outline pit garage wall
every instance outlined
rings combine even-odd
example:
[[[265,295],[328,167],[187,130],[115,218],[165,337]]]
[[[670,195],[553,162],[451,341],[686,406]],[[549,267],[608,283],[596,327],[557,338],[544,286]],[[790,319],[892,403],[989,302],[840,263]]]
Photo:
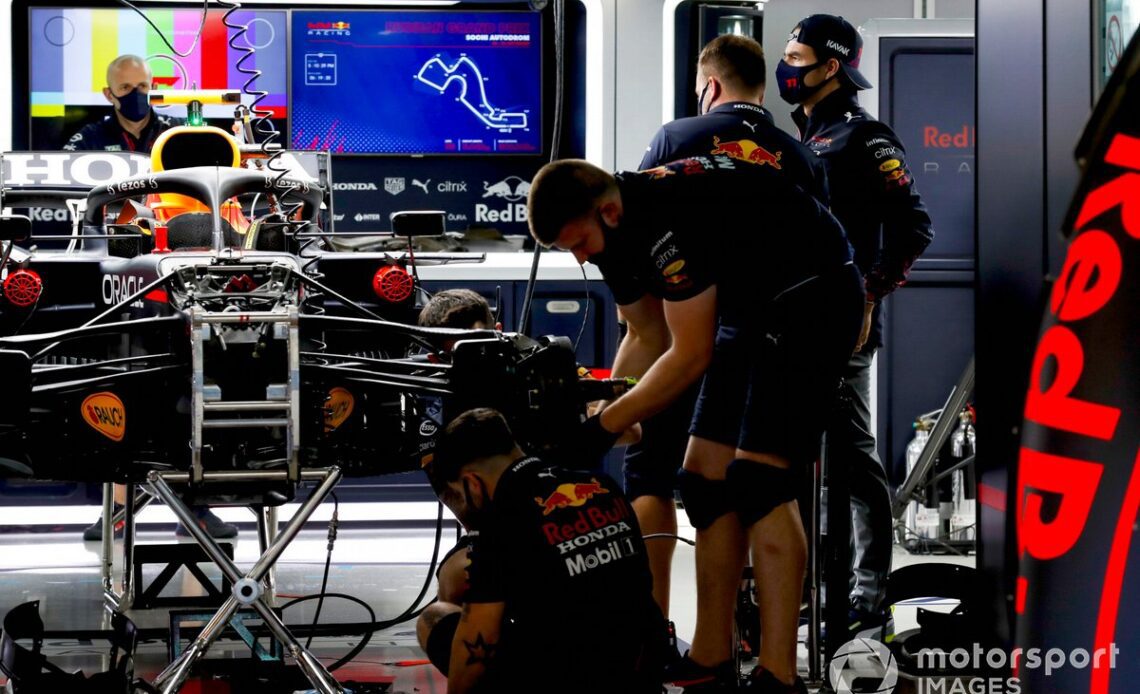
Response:
[[[981,490],[979,567],[986,573],[984,585],[995,588],[991,603],[997,634],[1008,642],[1013,612],[1013,581],[1017,574],[1014,527],[1015,469],[1024,401],[1032,353],[1042,314],[1044,275],[1057,271],[1063,258],[1060,230],[1063,216],[1079,180],[1072,152],[1091,109],[1093,76],[1091,39],[1092,3],[1033,0],[979,0],[977,22],[977,222],[978,274],[976,330],[977,368],[976,400],[986,441],[978,455]],[[1079,599],[1080,586],[1074,586],[1074,598]]]

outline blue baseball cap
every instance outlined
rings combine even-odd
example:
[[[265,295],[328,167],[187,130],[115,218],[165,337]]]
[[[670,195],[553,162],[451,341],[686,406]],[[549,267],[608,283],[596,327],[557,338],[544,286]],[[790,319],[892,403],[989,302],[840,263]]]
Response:
[[[863,40],[857,29],[841,16],[822,14],[814,14],[800,21],[790,35],[788,40],[795,40],[813,48],[820,61],[833,57],[839,61],[842,70],[857,88],[866,89],[874,86],[858,70],[863,47]]]

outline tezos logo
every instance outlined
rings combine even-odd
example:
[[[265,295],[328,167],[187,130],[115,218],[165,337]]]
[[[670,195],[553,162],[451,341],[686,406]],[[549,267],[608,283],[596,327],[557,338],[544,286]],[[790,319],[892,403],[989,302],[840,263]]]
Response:
[[[898,681],[898,668],[894,656],[886,645],[876,640],[867,638],[857,638],[840,647],[835,653],[831,662],[828,673],[830,683],[837,694],[889,694],[894,691]]]
[[[125,436],[125,408],[120,398],[111,392],[99,392],[86,397],[81,405],[81,413],[85,421],[95,430],[115,442],[120,442]]]

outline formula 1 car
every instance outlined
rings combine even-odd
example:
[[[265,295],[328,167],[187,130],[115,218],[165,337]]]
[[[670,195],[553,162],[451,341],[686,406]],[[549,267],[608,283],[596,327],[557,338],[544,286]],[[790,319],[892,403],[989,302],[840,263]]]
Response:
[[[164,133],[153,150],[151,170],[94,186],[72,207],[83,212],[64,249],[37,249],[37,238],[4,240],[0,311],[0,473],[44,479],[141,482],[150,470],[189,471],[191,484],[211,470],[287,470],[294,485],[301,467],[336,465],[348,474],[374,475],[412,470],[430,460],[430,444],[446,419],[472,406],[493,406],[505,413],[529,451],[558,453],[579,423],[584,403],[623,387],[619,382],[580,382],[569,340],[414,327],[414,319],[423,296],[415,279],[415,262],[447,262],[449,258],[404,254],[331,252],[321,214],[331,206],[328,183],[298,170],[275,169],[272,161],[251,165],[230,133],[207,126],[182,126]],[[4,190],[3,206],[79,198],[74,190],[52,190],[41,185]],[[443,227],[442,214],[414,212],[394,216],[393,230],[408,237]],[[438,356],[454,343],[448,358]]]

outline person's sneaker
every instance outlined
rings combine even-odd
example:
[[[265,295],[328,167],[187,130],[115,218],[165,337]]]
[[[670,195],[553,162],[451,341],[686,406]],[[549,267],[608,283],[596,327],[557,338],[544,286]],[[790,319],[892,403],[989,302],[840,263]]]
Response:
[[[777,679],[771,672],[762,667],[756,667],[749,676],[747,683],[742,691],[748,694],[807,694],[808,690],[803,680],[797,676],[792,684],[786,684]]]
[[[848,638],[874,638],[879,639],[884,633],[888,635],[893,633],[893,619],[887,615],[881,612],[862,609],[853,605],[848,614]]]
[[[82,534],[84,541],[89,542],[101,541],[103,536],[103,518],[101,513],[95,523],[85,529]],[[121,520],[114,525],[114,536],[121,536],[125,525],[125,521]],[[114,508],[115,515],[121,510],[122,506],[116,504]]]
[[[681,661],[683,657],[680,652],[676,632],[675,624],[671,619],[667,623],[667,642],[665,656],[665,662],[666,668],[672,667]]]
[[[737,692],[738,679],[735,663],[730,660],[713,667],[701,665],[692,660],[687,652],[681,659],[666,668],[665,682],[684,689],[685,694],[704,694]]]
[[[227,539],[237,537],[238,529],[236,525],[224,522],[207,508],[195,508],[194,513],[198,520],[198,524],[212,537],[216,539]],[[180,523],[176,531],[177,537],[191,537],[190,532]]]

